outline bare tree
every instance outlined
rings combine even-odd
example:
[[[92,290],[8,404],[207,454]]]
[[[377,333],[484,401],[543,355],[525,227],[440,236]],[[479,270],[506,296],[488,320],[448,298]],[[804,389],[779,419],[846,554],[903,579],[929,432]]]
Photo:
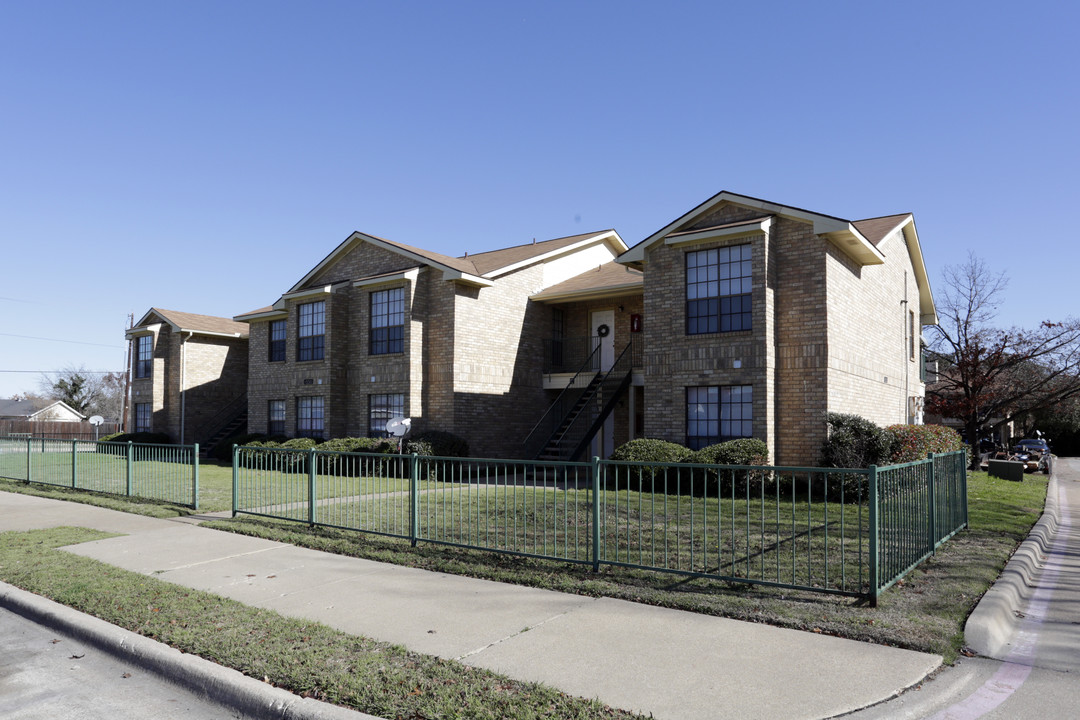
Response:
[[[43,374],[39,382],[39,390],[40,396],[49,400],[58,400],[63,402],[84,415],[100,415],[112,419],[119,418],[123,394],[123,372],[104,373],[88,371],[81,367],[69,367],[55,373]]]
[[[994,274],[981,259],[970,253],[966,264],[947,267],[943,273],[944,285],[942,300],[938,304],[939,324],[931,330],[930,356],[939,362],[938,380],[927,389],[928,412],[963,421],[966,439],[975,449],[982,428],[995,428],[1015,418],[1045,409],[1080,394],[1080,323],[1074,319],[1058,322],[1043,321],[1032,329],[999,329],[993,325],[1007,285],[1004,273]]]

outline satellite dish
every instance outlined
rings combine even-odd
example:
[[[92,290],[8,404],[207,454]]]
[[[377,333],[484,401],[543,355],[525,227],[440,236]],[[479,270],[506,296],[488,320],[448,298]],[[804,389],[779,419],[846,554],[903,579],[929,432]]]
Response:
[[[96,427],[102,425],[104,422],[104,417],[97,415],[90,417],[88,421],[91,425]]]
[[[385,428],[388,433],[395,437],[401,437],[407,434],[411,426],[411,418],[406,418],[398,416],[390,419],[386,424]]]

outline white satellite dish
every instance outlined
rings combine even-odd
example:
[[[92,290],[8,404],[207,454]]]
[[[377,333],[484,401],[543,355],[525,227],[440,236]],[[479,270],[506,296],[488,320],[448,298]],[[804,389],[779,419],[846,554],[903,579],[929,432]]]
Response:
[[[407,434],[411,426],[411,418],[407,418],[396,416],[387,421],[385,428],[388,433],[395,437],[402,437]]]

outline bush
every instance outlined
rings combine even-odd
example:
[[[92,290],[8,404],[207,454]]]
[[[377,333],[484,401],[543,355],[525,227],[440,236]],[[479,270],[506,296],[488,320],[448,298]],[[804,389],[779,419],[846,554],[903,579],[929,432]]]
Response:
[[[695,493],[703,491],[707,495],[744,495],[748,490],[752,493],[758,493],[763,489],[768,490],[772,488],[773,476],[771,472],[763,470],[720,470],[709,468],[693,468],[691,474]],[[739,438],[703,448],[688,455],[680,462],[688,464],[726,465],[733,466],[765,466],[769,464],[768,446],[764,441],[754,438]]]
[[[420,455],[430,455],[438,457],[469,457],[470,453],[468,442],[464,439],[449,432],[437,430],[427,430],[416,435],[405,442],[405,453],[416,453]]]
[[[162,445],[173,444],[170,436],[164,433],[138,432],[134,433],[115,433],[98,439],[96,452],[114,455],[121,455],[126,454],[126,449],[116,444],[109,445],[103,443],[120,443],[151,444]]]
[[[821,449],[821,463],[822,467],[866,469],[870,465],[886,465],[890,458],[892,446],[892,436],[874,423],[857,415],[836,413],[828,413],[826,417],[829,427],[829,435]],[[865,477],[860,474],[830,474],[827,480],[827,497],[832,500],[852,501],[865,495]]]
[[[864,469],[872,465],[883,465],[889,461],[892,447],[892,438],[887,432],[872,422],[854,414],[828,413],[826,417],[829,427],[829,434],[821,449],[821,463],[823,467],[850,468]]]
[[[692,452],[682,445],[662,440],[642,438],[630,441],[614,449],[608,460],[616,462],[667,463],[677,463]],[[608,485],[610,489],[626,489],[648,491],[653,489],[654,477],[662,490],[665,467],[661,466],[641,466],[634,465],[614,469],[608,477]],[[620,480],[626,480],[625,488],[614,486]]]
[[[261,433],[242,433],[225,439],[215,445],[208,455],[213,458],[222,462],[231,462],[232,456],[232,450],[234,445],[245,446],[257,442],[276,439],[282,441],[286,438],[271,438],[265,434]]]
[[[885,428],[891,439],[890,462],[895,464],[911,462],[924,459],[931,453],[943,453],[963,450],[965,446],[959,433],[953,429],[939,425],[892,425]]]

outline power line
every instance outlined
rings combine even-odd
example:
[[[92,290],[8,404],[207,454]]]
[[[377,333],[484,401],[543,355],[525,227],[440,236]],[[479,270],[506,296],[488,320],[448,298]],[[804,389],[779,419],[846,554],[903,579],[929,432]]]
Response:
[[[8,333],[0,333],[0,336],[45,341],[85,345],[118,349],[126,347],[122,345],[96,343],[72,340],[56,338],[50,338],[12,334]]]
[[[68,370],[57,369],[47,370],[6,370],[0,369],[0,373],[34,373],[51,374],[49,373],[62,374],[70,371]],[[117,370],[100,371],[80,370],[73,370],[78,374],[108,374],[121,373],[126,372],[122,369]]]

